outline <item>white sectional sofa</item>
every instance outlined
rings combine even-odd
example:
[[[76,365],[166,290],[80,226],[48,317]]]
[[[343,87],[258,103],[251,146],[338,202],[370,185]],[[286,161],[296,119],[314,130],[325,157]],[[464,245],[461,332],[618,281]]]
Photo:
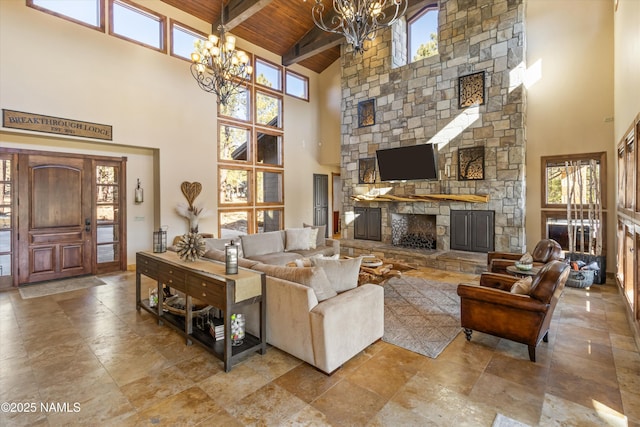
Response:
[[[242,236],[242,254],[238,264],[242,267],[264,272],[267,277],[266,310],[266,338],[268,343],[314,366],[325,373],[331,373],[384,335],[384,293],[382,287],[374,284],[357,285],[360,259],[334,260],[311,258],[313,267],[288,267],[283,264],[311,255],[330,255],[339,254],[339,241],[326,239],[330,244],[307,250],[288,251],[286,237],[292,234],[285,231]],[[207,238],[209,249],[204,257],[220,261],[224,259],[224,240],[214,242]],[[249,306],[246,310],[248,331],[254,333],[258,331],[258,314],[256,306]]]

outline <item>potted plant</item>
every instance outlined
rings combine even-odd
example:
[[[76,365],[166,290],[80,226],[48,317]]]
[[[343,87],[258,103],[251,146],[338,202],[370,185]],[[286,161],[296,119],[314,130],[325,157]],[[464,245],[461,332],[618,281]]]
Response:
[[[594,283],[603,284],[606,280],[606,257],[603,253],[603,222],[600,175],[596,160],[592,160],[587,163],[579,161],[565,162],[567,185],[567,213],[568,249],[567,258],[572,261],[581,261],[595,270]],[[597,269],[593,267],[595,261]]]

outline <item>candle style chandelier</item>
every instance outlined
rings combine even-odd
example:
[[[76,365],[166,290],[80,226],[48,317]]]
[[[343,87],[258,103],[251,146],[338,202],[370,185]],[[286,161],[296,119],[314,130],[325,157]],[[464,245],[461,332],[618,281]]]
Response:
[[[231,97],[239,91],[239,87],[246,83],[253,71],[248,54],[235,48],[236,38],[231,35],[227,35],[223,24],[224,14],[224,4],[223,9],[221,23],[218,27],[219,37],[211,33],[206,41],[197,40],[195,44],[195,50],[191,55],[191,72],[201,89],[217,95],[218,103],[225,106]]]
[[[406,12],[408,0],[333,0],[333,8],[336,14],[330,19],[330,25],[324,22],[325,7],[322,0],[316,0],[312,10],[312,17],[316,26],[325,31],[344,35],[348,43],[352,45],[355,52],[363,54],[365,50],[364,42],[374,40],[379,29],[390,26]],[[394,12],[392,16],[390,12]]]

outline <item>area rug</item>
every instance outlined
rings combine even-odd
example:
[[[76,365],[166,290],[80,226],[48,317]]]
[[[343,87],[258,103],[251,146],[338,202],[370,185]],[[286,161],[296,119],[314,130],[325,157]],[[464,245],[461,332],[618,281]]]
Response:
[[[453,284],[435,281],[417,277],[403,276],[389,279],[384,285],[385,297],[385,331],[382,340],[409,350],[435,359],[442,351],[458,334],[461,330],[460,321],[460,300],[457,294],[457,284]]]
[[[530,427],[529,425],[505,416],[501,414],[497,414],[491,427]]]
[[[105,282],[95,276],[84,276],[74,278],[43,282],[41,283],[25,285],[21,285],[19,289],[22,299],[27,299],[58,294],[75,290],[88,288],[96,286],[105,285]]]

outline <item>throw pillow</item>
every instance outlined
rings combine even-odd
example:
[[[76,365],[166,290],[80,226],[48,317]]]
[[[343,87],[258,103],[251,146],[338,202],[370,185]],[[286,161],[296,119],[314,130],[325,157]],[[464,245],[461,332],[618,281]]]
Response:
[[[362,257],[338,260],[313,257],[311,260],[312,265],[323,268],[334,290],[338,293],[340,293],[357,287]]]
[[[296,259],[294,262],[295,266],[298,267],[312,267],[311,262],[309,258],[303,258],[299,259]]]
[[[317,245],[317,236],[319,229],[315,228],[309,228],[310,231],[309,236],[309,249],[316,249]]]
[[[311,258],[319,258],[328,260],[329,259],[338,260],[339,258],[339,254],[329,255],[331,256],[320,254],[315,254],[317,255],[312,255]]]
[[[531,289],[532,283],[532,277],[528,276],[523,278],[522,278],[515,282],[512,286],[510,290],[511,293],[524,295],[528,295]]]
[[[244,255],[244,257],[251,257],[273,253],[282,252],[285,250],[284,245],[284,232],[280,230],[278,231],[266,232],[262,233],[245,235],[240,236]]]
[[[303,222],[303,227],[308,228],[314,228],[318,229],[316,244],[317,247],[325,246],[326,242],[325,241],[326,225],[316,226],[304,223]]]
[[[310,250],[309,243],[310,229],[306,228],[296,228],[292,229],[285,229],[285,251],[306,250]]]
[[[242,247],[242,242],[239,236],[235,238],[223,238],[219,239],[213,238],[206,238],[204,239],[206,246],[206,250],[216,249],[224,251],[226,244],[232,241],[238,246],[238,256],[241,257],[243,256]]]
[[[301,284],[308,287],[312,288],[319,302],[320,302],[337,295],[327,277],[325,272],[322,268],[314,267],[290,267],[270,265],[260,263],[253,266],[254,270],[262,271],[269,276]]]

